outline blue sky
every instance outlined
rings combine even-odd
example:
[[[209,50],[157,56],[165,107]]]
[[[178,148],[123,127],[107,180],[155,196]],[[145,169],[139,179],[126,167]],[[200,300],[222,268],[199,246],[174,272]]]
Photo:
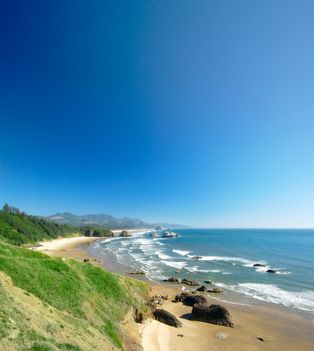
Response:
[[[34,214],[49,214],[59,211],[82,213],[106,212],[119,216],[135,216],[150,221],[171,221],[199,226],[222,227],[271,226],[314,227],[314,1],[202,1],[84,1],[45,1],[1,1],[0,9],[0,199]]]

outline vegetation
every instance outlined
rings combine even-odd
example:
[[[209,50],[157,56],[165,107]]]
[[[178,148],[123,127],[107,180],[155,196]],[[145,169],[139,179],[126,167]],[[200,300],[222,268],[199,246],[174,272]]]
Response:
[[[101,237],[112,236],[112,233],[109,229],[100,227],[92,227],[76,228],[66,224],[59,224],[36,217],[28,215],[16,208],[5,204],[0,212],[0,240],[17,245],[28,244],[33,244],[39,241],[50,240],[62,236],[68,236],[73,235],[76,233],[82,234],[88,236],[94,236]]]
[[[72,235],[74,229],[70,226],[51,223],[33,216],[29,216],[10,206],[5,206],[0,213],[0,350],[53,351],[59,350],[78,351],[124,349],[123,336],[120,325],[129,312],[146,313],[147,309],[145,302],[147,291],[147,284],[135,280],[115,275],[88,263],[81,263],[70,259],[58,258],[53,258],[39,252],[20,247],[23,244],[34,243],[39,240],[50,239],[63,235]],[[108,233],[104,229],[92,228],[90,233],[102,235]]]

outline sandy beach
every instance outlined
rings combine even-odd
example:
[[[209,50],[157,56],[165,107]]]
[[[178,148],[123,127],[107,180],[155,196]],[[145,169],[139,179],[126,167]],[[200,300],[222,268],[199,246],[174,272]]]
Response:
[[[191,308],[179,303],[172,302],[173,297],[180,292],[181,286],[168,286],[151,282],[151,295],[167,295],[168,299],[162,307],[177,316],[183,324],[182,328],[171,327],[151,319],[146,320],[143,325],[139,325],[139,332],[142,338],[143,351],[187,351],[192,349],[197,350],[239,350],[243,351],[266,350],[284,350],[293,351],[300,350],[309,351],[314,349],[314,322],[306,320],[299,316],[274,309],[257,306],[243,306],[225,302],[221,303],[230,311],[235,327],[231,328],[190,320]],[[64,238],[42,243],[33,249],[54,256],[73,258],[81,261],[85,258],[89,258],[92,264],[108,267],[104,262],[89,255],[87,251],[90,244],[100,238],[80,237]],[[220,303],[215,298],[210,298],[211,303]],[[264,341],[257,339],[261,337]]]

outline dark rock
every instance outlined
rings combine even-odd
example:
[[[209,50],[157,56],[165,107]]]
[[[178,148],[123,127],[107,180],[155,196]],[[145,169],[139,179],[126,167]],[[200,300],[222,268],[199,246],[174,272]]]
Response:
[[[132,236],[128,231],[124,230],[122,231],[121,232],[119,236],[120,237],[131,237]]]
[[[219,293],[223,292],[223,289],[221,288],[215,287],[211,289],[206,290],[208,291],[206,292],[213,293]]]
[[[198,260],[202,259],[202,256],[194,256],[190,258],[194,260]]]
[[[162,323],[178,328],[178,327],[182,327],[182,323],[176,318],[176,316],[167,311],[163,309],[156,309],[153,313],[154,316],[156,320]]]
[[[257,263],[252,266],[254,267],[267,267],[263,264]]]
[[[192,311],[192,315],[193,319],[210,323],[229,327],[233,327],[234,325],[235,324],[231,321],[231,317],[230,314],[226,308],[220,305],[216,305],[214,304],[210,305],[202,304],[195,304],[193,307]]]
[[[90,261],[88,258],[84,258],[83,261],[84,262],[86,263]]]
[[[134,319],[136,323],[143,323],[144,319],[144,316],[142,312],[141,312],[137,309],[136,308],[134,315]]]
[[[184,278],[184,279],[181,280],[181,284],[183,284],[191,286],[198,286],[199,284],[198,282],[190,280]]]
[[[204,283],[208,284],[212,284],[212,281],[210,280],[205,280]]]
[[[278,271],[273,269],[269,269],[265,272],[270,273],[275,273]]]
[[[184,334],[177,334],[178,337],[184,337]]]
[[[190,306],[194,306],[194,304],[208,304],[208,300],[205,296],[201,295],[191,295],[193,294],[186,296],[182,298],[182,301],[184,305]]]
[[[207,288],[203,285],[197,289],[195,290],[202,292],[206,292],[207,290]]]
[[[140,271],[130,272],[126,272],[127,274],[134,275],[145,275],[146,273],[146,272],[139,270]]]
[[[265,339],[261,337],[256,337],[259,341],[264,342],[265,342]]]
[[[164,279],[163,281],[175,283],[179,283],[179,280],[177,278],[171,277],[167,279]]]

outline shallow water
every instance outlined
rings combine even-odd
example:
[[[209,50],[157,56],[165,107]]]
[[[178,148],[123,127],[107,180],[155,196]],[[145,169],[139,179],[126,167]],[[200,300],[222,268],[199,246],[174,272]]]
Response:
[[[152,238],[147,231],[139,233],[130,238],[120,238],[110,239],[97,244],[97,250],[107,250],[114,254],[119,262],[146,271],[149,278],[155,280],[161,280],[170,276],[193,279],[198,281],[211,280],[218,286],[223,287],[226,293],[215,297],[236,301],[240,303],[268,302],[314,314],[314,230],[309,230],[231,229],[177,229],[179,237],[170,239]],[[277,270],[275,274],[265,272],[270,268]],[[261,263],[266,267],[252,267],[256,263]],[[202,256],[198,261],[193,256]]]

